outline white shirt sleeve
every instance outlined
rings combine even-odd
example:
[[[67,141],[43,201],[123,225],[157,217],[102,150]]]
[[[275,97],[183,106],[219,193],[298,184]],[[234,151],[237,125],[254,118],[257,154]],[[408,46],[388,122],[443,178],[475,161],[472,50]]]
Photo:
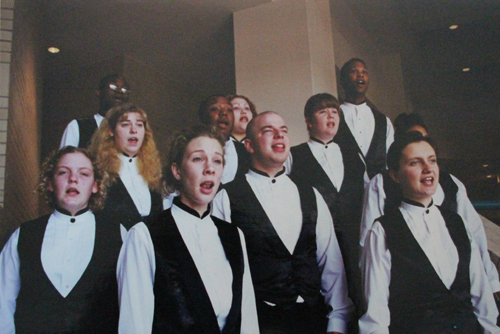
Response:
[[[225,189],[221,189],[214,198],[211,204],[211,215],[212,215],[220,219],[231,223],[231,216],[230,201],[227,193]]]
[[[60,145],[60,148],[67,146],[71,146],[78,147],[80,135],[79,134],[79,128],[78,123],[76,119],[73,119],[67,126],[63,134]]]
[[[373,333],[382,334],[389,334],[390,314],[388,305],[389,295],[389,286],[391,278],[391,255],[389,250],[387,249],[385,232],[380,222],[375,222],[365,241],[365,246],[363,249],[363,260],[361,268],[365,305],[367,306],[366,313],[359,319],[359,330],[360,334],[369,334]]]
[[[293,159],[292,154],[290,151],[289,155],[284,163],[285,171],[286,174],[289,175],[291,174],[293,166]]]
[[[394,129],[392,124],[389,118],[386,117],[387,121],[387,125],[386,140],[386,153],[387,153],[391,145],[394,141]]]
[[[481,259],[493,292],[500,291],[500,285],[498,271],[492,262],[488,250],[487,240],[482,221],[479,215],[474,208],[467,195],[466,189],[462,182],[452,175],[450,175],[458,187],[457,200],[457,213],[461,216],[465,223],[467,229],[468,229],[477,245]]]
[[[120,252],[117,267],[117,276],[120,308],[119,333],[151,333],[154,313],[154,296],[153,289],[156,266],[154,248],[149,231],[145,224],[141,222],[133,226],[129,231],[125,242]]]
[[[471,289],[470,291],[475,314],[485,333],[500,333],[500,328],[496,326],[498,311],[488,279],[483,269],[483,265],[479,251],[474,239],[471,239],[471,256],[469,272],[470,274]]]
[[[343,261],[338,242],[334,231],[332,218],[328,207],[323,198],[318,191],[314,188],[318,210],[316,229],[317,257],[318,265],[321,275],[321,289],[326,303],[332,307],[332,311],[328,315],[329,320],[328,323],[327,332],[335,331],[343,333],[347,333],[347,324],[355,307],[348,296],[347,285]]]
[[[17,249],[19,234],[19,227],[11,236],[0,254],[0,334],[11,334],[15,333],[14,315],[16,308],[16,300],[18,296],[20,288],[20,276],[19,272],[20,264],[19,255]]]
[[[384,209],[385,205],[386,195],[384,191],[383,177],[380,173],[373,177],[372,179],[365,189],[365,193],[364,197],[362,217],[360,231],[360,244],[362,248],[365,244],[365,240],[375,220],[382,216],[384,213]]]
[[[259,332],[258,319],[257,314],[255,297],[247,253],[245,239],[242,231],[238,229],[240,237],[243,252],[244,260],[244,268],[242,294],[241,325],[241,334],[258,334]]]

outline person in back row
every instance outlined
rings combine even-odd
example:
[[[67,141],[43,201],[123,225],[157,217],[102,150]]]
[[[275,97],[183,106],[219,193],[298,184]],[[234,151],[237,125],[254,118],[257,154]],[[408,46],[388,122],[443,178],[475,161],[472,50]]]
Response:
[[[99,112],[91,116],[72,120],[67,126],[63,134],[60,145],[60,148],[67,146],[71,146],[87,148],[90,144],[92,136],[99,127],[107,112],[112,107],[128,102],[130,92],[129,85],[123,77],[117,74],[112,74],[101,79],[96,94],[99,98]]]
[[[307,142],[291,148],[290,156],[285,165],[290,176],[295,182],[314,187],[323,196],[333,218],[334,227],[345,265],[350,297],[356,305],[358,312],[362,312],[361,276],[359,270],[359,229],[360,225],[363,199],[365,167],[359,152],[344,147],[339,147],[334,141],[340,122],[340,105],[336,98],[330,94],[322,93],[310,97],[306,103],[304,110],[304,116],[310,138]]]
[[[483,265],[488,277],[492,290],[495,294],[495,299],[500,300],[500,285],[498,271],[493,263],[489,254],[486,236],[481,218],[472,205],[467,195],[466,189],[462,182],[452,175],[446,172],[441,168],[439,172],[440,176],[436,191],[433,196],[434,204],[459,214],[464,221],[467,229],[474,239],[479,249]],[[372,227],[375,220],[393,208],[398,208],[402,195],[401,187],[389,177],[390,172],[386,171],[375,176],[366,187],[363,206],[363,210],[360,234],[360,246],[364,247],[367,236]],[[408,132],[417,131],[427,136],[427,128],[422,118],[417,113],[408,114],[402,113],[395,118],[396,138],[404,137]]]
[[[223,171],[225,138],[213,127],[198,125],[183,130],[172,141],[164,174],[168,192],[178,191],[170,209],[164,211],[158,218],[149,224],[139,223],[131,229],[120,255],[117,274],[120,294],[120,333],[214,333],[259,334],[255,301],[243,234],[236,226],[210,216],[210,203],[217,191]]]
[[[394,132],[393,127],[389,119],[379,111],[367,99],[366,94],[370,83],[368,70],[366,64],[362,59],[357,58],[353,58],[342,66],[340,79],[341,84],[345,91],[345,100],[341,107],[343,115],[335,140],[340,147],[344,146],[362,153],[366,167],[367,177],[365,180],[365,184],[377,174],[386,169],[386,153],[394,139]]]
[[[498,313],[487,277],[484,271],[475,241],[468,233],[463,220],[459,215],[442,207],[436,206],[433,200],[438,184],[440,175],[435,147],[432,141],[418,132],[411,132],[394,142],[388,153],[388,164],[390,177],[401,186],[402,198],[399,207],[386,211],[384,216],[377,220],[370,231],[365,244],[362,269],[365,299],[367,303],[367,311],[359,321],[360,333],[459,333],[463,334],[482,333],[500,333],[500,329],[496,325]]]
[[[106,174],[100,170],[93,159],[85,149],[68,146],[49,156],[43,165],[38,190],[42,193],[53,210],[52,214],[24,223],[13,233],[0,255],[0,333],[116,333],[118,326],[118,308],[116,274],[116,265],[122,242],[120,235],[120,223],[116,220],[106,220],[96,212],[101,208],[104,200]]]
[[[226,96],[220,95],[212,95],[202,102],[199,107],[198,114],[201,123],[214,126],[219,130],[226,139],[226,143],[224,149],[225,153],[226,163],[221,181],[221,185],[227,183],[233,180],[237,174],[246,173],[250,164],[250,159],[248,154],[243,145],[230,136],[234,126],[234,114],[232,105]]]
[[[141,221],[148,222],[163,211],[162,182],[161,184],[162,170],[161,161],[154,141],[153,134],[146,112],[141,108],[131,103],[126,103],[110,109],[93,139],[90,149],[98,162],[110,176],[110,183],[103,213],[107,215],[112,219],[118,219],[123,227],[122,232],[125,233],[136,223]]]
[[[251,156],[252,164],[247,174],[238,176],[218,193],[213,202],[213,215],[234,224],[244,231],[256,298],[260,333],[345,333],[353,308],[352,301],[348,298],[344,265],[333,227],[331,215],[324,200],[318,191],[311,187],[294,183],[285,173],[283,165],[289,154],[290,144],[287,127],[282,117],[275,112],[267,111],[256,116],[248,125],[245,146]]]
[[[247,97],[240,95],[229,95],[228,99],[232,106],[234,115],[234,124],[233,129],[231,135],[237,142],[243,143],[246,137],[246,128],[251,119],[257,115],[256,107]]]

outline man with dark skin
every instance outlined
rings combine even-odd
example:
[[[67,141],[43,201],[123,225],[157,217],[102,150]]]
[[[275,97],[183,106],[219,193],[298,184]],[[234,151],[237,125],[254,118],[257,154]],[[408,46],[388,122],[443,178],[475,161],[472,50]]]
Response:
[[[89,145],[93,134],[100,124],[109,109],[124,103],[128,102],[130,92],[129,85],[123,77],[117,74],[112,74],[101,79],[95,95],[99,97],[99,112],[91,116],[72,120],[68,125],[65,130],[61,140],[60,147],[69,146],[82,147],[87,148]]]
[[[386,169],[386,155],[387,151],[394,139],[394,132],[392,124],[388,118],[374,107],[375,106],[368,101],[366,95],[369,87],[370,79],[368,69],[365,62],[361,59],[357,58],[352,58],[341,68],[341,84],[345,91],[345,100],[341,107],[343,114],[343,119],[340,124],[338,133],[335,140],[341,147],[346,145],[358,151],[363,155],[366,166],[368,179],[364,180],[366,184],[372,177]]]

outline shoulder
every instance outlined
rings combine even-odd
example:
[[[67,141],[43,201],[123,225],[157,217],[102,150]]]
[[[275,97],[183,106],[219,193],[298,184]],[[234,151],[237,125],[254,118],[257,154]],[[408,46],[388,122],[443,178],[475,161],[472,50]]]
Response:
[[[40,226],[47,223],[51,215],[52,214],[48,214],[38,218],[22,223],[20,229],[23,230],[29,230]]]

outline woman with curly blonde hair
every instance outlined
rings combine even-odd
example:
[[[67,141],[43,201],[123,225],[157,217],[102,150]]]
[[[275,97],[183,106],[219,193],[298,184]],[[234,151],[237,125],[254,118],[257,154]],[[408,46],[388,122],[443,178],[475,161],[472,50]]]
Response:
[[[109,110],[101,125],[93,137],[90,149],[95,156],[99,164],[109,175],[108,193],[103,212],[111,218],[119,221],[127,231],[136,223],[142,221],[148,221],[158,214],[163,210],[162,200],[161,161],[153,137],[152,130],[149,125],[146,112],[138,106],[131,103],[126,103]]]
[[[122,242],[119,224],[93,212],[101,206],[103,197],[103,174],[98,169],[94,160],[87,150],[70,146],[66,146],[49,157],[43,166],[38,190],[44,194],[50,206],[54,209],[53,213],[22,224],[12,235],[0,255],[0,322],[2,326],[1,333],[60,333],[67,332],[90,333],[116,333],[118,328],[118,302],[117,298],[116,265]]]

